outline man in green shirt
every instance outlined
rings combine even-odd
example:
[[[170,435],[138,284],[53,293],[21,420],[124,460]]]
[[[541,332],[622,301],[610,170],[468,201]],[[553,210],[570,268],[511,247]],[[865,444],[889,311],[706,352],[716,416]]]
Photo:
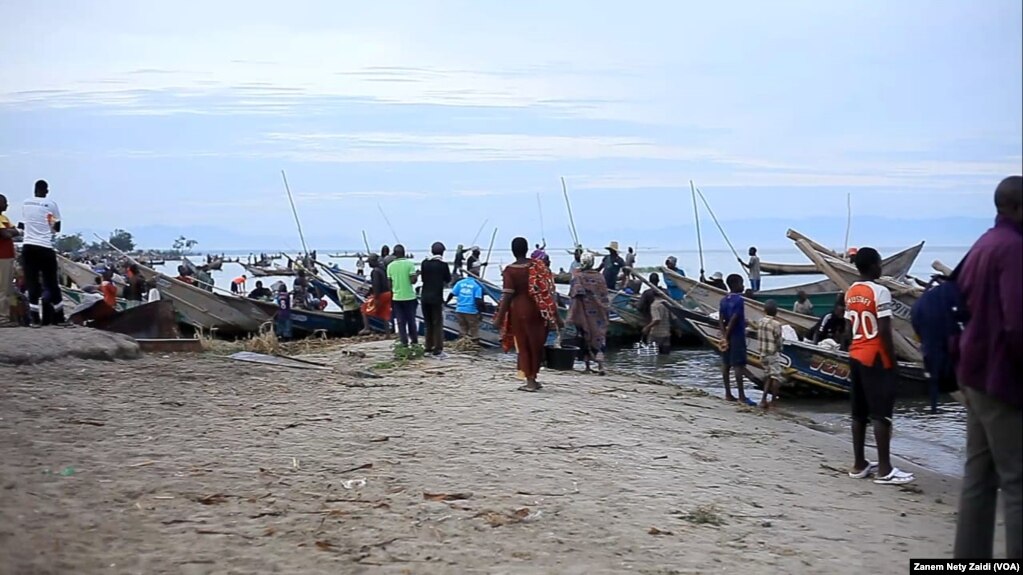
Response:
[[[391,284],[393,313],[397,324],[401,345],[408,346],[410,342],[414,345],[418,343],[418,330],[416,320],[416,316],[418,300],[413,286],[419,279],[413,262],[406,258],[405,249],[401,244],[394,246],[393,251],[394,261],[387,265],[387,276]]]

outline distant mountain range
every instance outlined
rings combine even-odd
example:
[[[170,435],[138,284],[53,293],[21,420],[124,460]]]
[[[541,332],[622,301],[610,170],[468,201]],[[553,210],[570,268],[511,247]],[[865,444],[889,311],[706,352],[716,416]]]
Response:
[[[853,219],[849,243],[854,246],[904,247],[924,240],[931,246],[967,246],[993,224],[993,218],[955,217],[931,219],[886,218],[864,216]],[[180,226],[154,225],[129,229],[140,248],[168,249],[180,235],[197,240],[196,251],[239,251],[248,252],[271,251],[301,251],[301,243],[296,234],[276,228],[264,233],[233,230],[211,226]],[[846,225],[844,217],[830,218],[733,220],[720,223],[734,247],[743,254],[751,244],[763,248],[787,247],[791,244],[784,234],[790,227],[830,247],[843,247]],[[647,228],[606,228],[602,231],[593,231],[583,222],[577,222],[582,243],[588,247],[603,247],[610,241],[618,241],[623,248],[637,243],[644,248],[679,249],[697,249],[697,238],[695,224],[662,225],[672,218],[652,212],[651,225]],[[338,232],[329,235],[313,233],[306,237],[309,247],[320,251],[364,249],[361,234]],[[450,249],[460,241],[467,244],[470,238],[447,238],[440,229],[405,232],[409,247],[420,250],[438,239],[450,244]],[[727,249],[727,244],[712,220],[701,221],[703,245],[705,250]],[[546,237],[549,246],[570,246],[574,243],[565,231]],[[512,233],[513,225],[502,225],[496,248],[506,249]],[[82,234],[87,241],[94,241],[94,232],[104,236],[110,232],[84,229],[68,231]],[[379,230],[370,237],[385,238],[389,235]],[[528,227],[536,227],[531,221]]]

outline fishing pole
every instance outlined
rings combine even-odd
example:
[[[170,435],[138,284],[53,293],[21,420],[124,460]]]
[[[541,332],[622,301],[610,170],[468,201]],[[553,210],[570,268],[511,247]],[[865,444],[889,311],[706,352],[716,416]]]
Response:
[[[401,244],[402,243],[398,237],[394,229],[386,215],[380,204],[378,202],[378,209],[390,230],[397,244]]]
[[[577,232],[567,190],[567,186],[564,177],[561,177],[561,183],[569,217],[570,231],[572,235],[574,243],[574,247],[577,248],[581,246]]]
[[[491,257],[492,251],[498,230],[495,226],[495,229],[492,235],[485,262],[482,264],[481,279],[485,278],[486,271]]]
[[[851,193],[847,193],[847,225],[845,235],[845,246],[844,253],[846,256],[849,252],[849,240],[851,224]]]
[[[365,230],[362,231],[362,236],[364,241],[364,245],[366,249],[367,256],[372,253]]]
[[[485,219],[483,223],[481,225],[473,239],[470,245],[475,246],[477,241],[485,226],[488,222],[490,220],[486,219]]]
[[[720,224],[702,191],[697,188],[696,189],[705,206],[726,242],[735,257],[741,262],[743,261],[730,241],[727,235]],[[744,264],[743,268],[746,272],[748,277],[748,272]]]
[[[702,235],[700,227],[700,220],[698,212],[698,207],[697,203],[696,190],[695,186],[692,180],[690,180],[692,194],[692,198],[694,210],[694,216],[697,234],[699,253],[701,277],[705,273],[704,265],[704,261],[702,245]]]
[[[289,185],[286,176],[285,171],[281,170],[282,177],[293,213],[302,244],[305,255],[308,256],[309,252],[304,236],[297,211]]]
[[[545,234],[545,230],[542,206],[540,195],[539,191],[536,195],[537,202],[541,229],[541,238],[544,246],[546,246]]]

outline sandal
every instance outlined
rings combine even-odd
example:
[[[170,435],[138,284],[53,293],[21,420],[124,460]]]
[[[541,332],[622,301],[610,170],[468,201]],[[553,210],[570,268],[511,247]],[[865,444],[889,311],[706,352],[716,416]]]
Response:
[[[517,388],[519,391],[530,392],[536,392],[540,390],[541,389],[539,386],[535,387],[531,387],[527,385],[524,385]]]
[[[867,465],[864,469],[857,473],[850,471],[848,474],[849,477],[855,479],[864,479],[876,473],[878,464],[875,462],[868,461]]]
[[[875,484],[884,485],[902,485],[907,484],[915,480],[915,476],[913,474],[902,471],[897,468],[893,467],[891,473],[885,476],[876,478],[874,481]]]

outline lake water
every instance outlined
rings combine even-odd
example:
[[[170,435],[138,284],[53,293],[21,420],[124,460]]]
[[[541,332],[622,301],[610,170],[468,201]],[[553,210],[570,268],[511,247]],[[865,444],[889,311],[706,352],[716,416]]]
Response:
[[[898,400],[894,419],[893,454],[926,468],[948,475],[961,476],[965,452],[965,430],[966,412],[963,406],[946,396],[942,398],[938,413],[931,415],[926,397]],[[718,397],[724,397],[719,356],[708,349],[692,349],[674,350],[668,356],[652,356],[640,355],[630,348],[608,353],[608,367],[627,373],[640,373],[684,386],[701,388]],[[813,419],[818,430],[850,437],[849,401],[839,399],[821,400],[787,399],[782,395],[782,409]],[[759,400],[762,394],[754,388],[748,395],[751,399]],[[872,433],[868,431],[868,444],[873,444]]]

